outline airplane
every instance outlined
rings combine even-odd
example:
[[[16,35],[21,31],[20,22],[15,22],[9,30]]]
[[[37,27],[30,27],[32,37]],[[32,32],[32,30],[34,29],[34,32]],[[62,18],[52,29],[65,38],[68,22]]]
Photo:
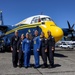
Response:
[[[5,37],[6,38],[7,37],[9,41],[12,35],[13,37],[15,30],[18,30],[20,36],[23,32],[25,35],[28,31],[33,37],[34,35],[34,31],[37,30],[39,31],[39,36],[42,30],[43,31],[45,35],[46,38],[48,38],[47,31],[50,30],[52,35],[55,39],[55,42],[57,42],[62,39],[62,38],[64,35],[68,35],[68,32],[70,32],[74,31],[68,28],[67,29],[63,29],[57,26],[56,24],[52,19],[52,18],[46,15],[34,15],[36,16],[32,16],[28,18],[27,18],[20,22],[14,25],[2,25],[3,24],[3,20],[1,19],[2,22],[2,23],[0,26],[0,30],[2,33],[2,35],[0,37],[4,38]],[[1,16],[1,17],[2,18],[2,12],[0,12]]]

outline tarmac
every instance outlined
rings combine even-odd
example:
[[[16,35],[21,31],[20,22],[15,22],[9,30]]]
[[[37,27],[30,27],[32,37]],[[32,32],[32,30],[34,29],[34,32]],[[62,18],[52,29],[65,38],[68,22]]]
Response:
[[[55,59],[55,67],[53,68],[48,69],[50,68],[41,69],[43,68],[34,69],[34,67],[28,68],[27,69],[23,67],[22,68],[16,67],[18,68],[13,68],[12,63],[12,53],[4,52],[6,53],[0,53],[0,75],[75,75],[75,50],[73,49],[64,49],[56,48],[54,59]],[[31,58],[30,62],[32,63],[30,64],[34,64],[34,57],[32,54]],[[44,63],[43,62],[40,56],[40,64]]]

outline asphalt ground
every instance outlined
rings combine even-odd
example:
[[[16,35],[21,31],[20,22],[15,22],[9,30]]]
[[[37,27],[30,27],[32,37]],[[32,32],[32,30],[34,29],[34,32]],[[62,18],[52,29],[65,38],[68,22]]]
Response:
[[[47,68],[43,69],[42,68],[34,69],[33,67],[29,68],[27,68],[27,69],[23,67],[22,68],[16,67],[18,68],[13,68],[12,63],[12,54],[7,52],[3,53],[0,53],[0,75],[75,75],[75,50],[73,49],[64,49],[56,48],[55,55],[54,60],[55,58],[55,68],[49,68],[51,69]],[[30,62],[32,63],[30,64],[34,64],[34,57],[32,54],[31,58]],[[43,62],[40,56],[40,64],[44,63]]]

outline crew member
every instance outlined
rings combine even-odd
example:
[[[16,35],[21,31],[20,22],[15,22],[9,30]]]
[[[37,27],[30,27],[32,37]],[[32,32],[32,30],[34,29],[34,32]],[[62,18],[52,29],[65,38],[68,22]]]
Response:
[[[26,37],[23,41],[22,44],[22,48],[24,55],[24,67],[26,68],[30,67],[30,61],[31,49],[31,40],[29,38],[29,33],[26,33]]]
[[[17,48],[17,44],[19,40],[18,31],[16,29],[15,34],[11,39],[11,47],[12,55],[12,59],[13,67],[16,68],[17,67],[18,59],[18,53]]]
[[[44,35],[44,32],[41,32],[40,40],[41,42],[40,51],[41,49],[41,54],[43,61],[42,69],[43,68],[47,68],[47,40]]]
[[[19,63],[19,64],[20,69],[23,65],[23,55],[22,46],[22,42],[24,39],[24,34],[22,34],[20,40],[19,40],[17,45],[17,49],[19,53],[18,55]]]
[[[40,37],[38,35],[38,31],[36,29],[34,33],[35,35],[35,36],[33,40],[33,50],[35,62],[34,68],[39,68],[39,55],[40,43]]]
[[[48,33],[48,51],[49,63],[50,63],[49,68],[53,68],[54,66],[54,56],[55,44],[55,40],[53,36],[52,36],[50,31],[46,32]]]

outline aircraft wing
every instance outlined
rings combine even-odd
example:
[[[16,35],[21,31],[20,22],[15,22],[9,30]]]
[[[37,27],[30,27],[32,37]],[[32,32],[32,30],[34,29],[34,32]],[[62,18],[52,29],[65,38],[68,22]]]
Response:
[[[7,31],[8,27],[9,26],[1,25],[0,26],[0,30],[4,32],[5,33]]]

